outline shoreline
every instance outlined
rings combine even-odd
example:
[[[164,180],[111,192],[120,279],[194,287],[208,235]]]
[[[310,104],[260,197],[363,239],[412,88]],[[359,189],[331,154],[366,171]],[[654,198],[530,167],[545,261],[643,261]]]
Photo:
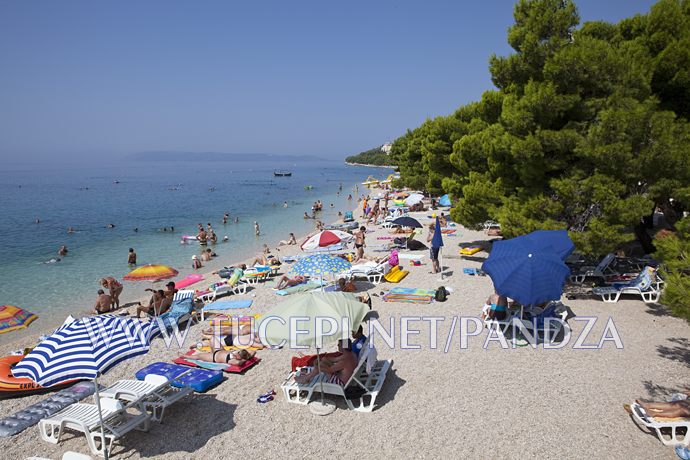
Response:
[[[345,162],[345,165],[350,166],[358,166],[376,168],[396,169],[398,167],[394,165],[376,165],[357,163]]]
[[[26,334],[15,337],[8,337],[6,341],[0,341],[0,356],[3,356],[10,351],[23,349],[37,344],[41,336],[52,334],[64,321],[66,317],[61,319],[50,318],[56,321],[47,320],[43,325],[32,325],[16,332]],[[215,273],[224,267],[244,264],[249,265],[259,253],[255,254],[244,259],[234,260],[231,255],[217,257],[211,261],[214,268],[204,271],[192,271],[188,274],[198,274],[203,275],[203,279],[194,284],[188,286],[184,289],[205,290],[203,287],[223,280]],[[277,246],[280,241],[287,239],[289,232],[280,239],[263,241],[262,245],[267,243],[273,254],[281,258],[281,255],[292,255],[281,252],[285,249],[296,248],[300,254],[299,246],[302,242],[317,232],[315,225],[317,218],[314,222],[314,228],[305,234],[296,235],[297,245],[287,246]],[[151,295],[133,294],[121,298],[121,307],[113,311],[114,314],[126,313],[130,316],[136,314],[137,303],[147,304]],[[84,309],[76,306],[80,303],[77,298],[72,309],[65,314],[79,317],[94,316],[90,308]],[[161,280],[161,284],[156,286],[152,284],[152,288],[164,287],[165,283],[176,278],[185,279],[181,272],[177,277]],[[353,214],[357,211],[359,202],[358,197],[353,196],[353,206],[351,210]],[[342,218],[331,222],[324,222],[324,225],[342,223]],[[355,183],[349,188],[353,189],[360,184]],[[216,246],[224,247],[219,241]]]

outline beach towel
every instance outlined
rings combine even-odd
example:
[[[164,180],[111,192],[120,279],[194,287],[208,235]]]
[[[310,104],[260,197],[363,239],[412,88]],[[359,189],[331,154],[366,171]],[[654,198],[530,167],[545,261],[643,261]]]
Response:
[[[281,290],[275,291],[276,295],[283,296],[291,295],[295,293],[308,292],[321,287],[321,285],[319,282],[309,281],[311,282],[304,283],[294,286],[286,288]]]
[[[240,309],[252,307],[253,299],[242,299],[240,300],[218,300],[204,306],[203,309],[204,312],[209,311],[220,311],[234,309]]]
[[[434,299],[437,291],[433,289],[409,288],[396,287],[383,296],[383,300],[387,302],[394,302],[413,303],[426,304],[431,303]]]
[[[215,371],[222,371],[228,373],[242,373],[260,362],[260,358],[253,357],[240,366],[220,363],[211,363],[192,359],[195,353],[195,352],[191,349],[185,356],[176,358],[173,362],[177,364],[191,367],[207,369],[211,369]]]

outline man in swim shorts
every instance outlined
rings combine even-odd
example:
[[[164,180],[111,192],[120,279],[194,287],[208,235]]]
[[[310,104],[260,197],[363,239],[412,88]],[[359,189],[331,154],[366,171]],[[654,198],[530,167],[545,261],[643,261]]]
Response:
[[[128,264],[131,265],[136,265],[137,261],[137,256],[133,248],[129,248],[128,259]]]

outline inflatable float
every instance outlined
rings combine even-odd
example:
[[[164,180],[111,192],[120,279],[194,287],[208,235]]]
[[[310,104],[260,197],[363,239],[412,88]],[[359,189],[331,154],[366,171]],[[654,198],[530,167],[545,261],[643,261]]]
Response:
[[[49,387],[43,387],[28,378],[17,378],[12,375],[12,368],[25,357],[23,355],[14,355],[0,358],[0,399],[18,397],[45,392],[53,391],[65,387],[77,381],[73,380],[61,384]]]
[[[180,280],[175,283],[175,289],[181,289],[185,288],[202,280],[203,280],[204,276],[200,274],[191,274]]]
[[[197,240],[196,236],[188,235],[183,235],[181,241],[182,244],[184,244],[188,243],[192,241],[197,241]]]

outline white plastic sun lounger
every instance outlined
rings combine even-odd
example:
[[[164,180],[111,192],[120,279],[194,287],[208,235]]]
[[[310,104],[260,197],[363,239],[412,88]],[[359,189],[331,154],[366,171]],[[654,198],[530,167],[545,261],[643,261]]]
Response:
[[[85,434],[90,449],[94,455],[104,456],[104,446],[110,451],[115,440],[120,438],[129,432],[135,429],[147,431],[150,425],[150,417],[140,403],[133,403],[123,407],[121,402],[111,398],[101,398],[100,402],[103,421],[105,428],[105,444],[102,440],[101,428],[97,406],[95,404],[75,403],[48,418],[41,420],[38,425],[39,432],[42,439],[53,444],[58,444],[65,429],[69,429],[81,432]],[[132,414],[126,410],[135,409],[136,413]]]
[[[617,302],[622,294],[627,294],[640,295],[642,299],[645,303],[655,303],[659,301],[663,288],[664,281],[656,274],[656,269],[649,267],[645,267],[638,277],[628,283],[604,287],[593,288],[592,293],[601,297],[604,302],[613,303]]]
[[[141,402],[145,410],[149,413],[152,420],[157,422],[161,422],[166,408],[194,391],[190,387],[178,388],[172,386],[167,378],[160,375],[148,374],[143,381],[139,380],[122,380],[118,381],[100,393],[102,397],[124,400],[130,402]]]
[[[215,301],[217,297],[227,294],[233,294],[235,295],[246,294],[247,288],[249,284],[243,281],[238,281],[237,283],[231,286],[231,285],[226,284],[219,286],[214,290],[212,290],[208,293],[199,296],[199,299],[206,303]]]
[[[659,417],[654,417],[650,415],[636,402],[631,405],[632,414],[636,422],[643,425],[649,429],[655,431],[658,437],[663,444],[669,446],[676,446],[680,445],[685,446],[690,446],[690,419],[675,418],[671,419],[667,419]],[[683,435],[679,433],[679,428],[684,428],[685,434]],[[664,434],[661,430],[668,430],[668,434]]]
[[[295,372],[291,372],[280,386],[288,402],[305,405],[309,403],[314,392],[320,392],[323,384],[323,393],[342,396],[350,410],[361,412],[371,412],[375,406],[375,401],[383,385],[386,375],[392,364],[392,360],[377,361],[368,372],[366,363],[370,356],[375,359],[375,350],[370,347],[367,340],[361,349],[358,364],[351,377],[343,386],[325,381],[326,374],[319,374],[306,384],[301,384],[295,381]],[[346,392],[349,389],[363,393],[356,398],[348,399]],[[352,399],[357,399],[357,405],[354,404]]]
[[[365,278],[370,282],[375,285],[380,283],[385,275],[390,271],[391,267],[387,260],[379,264],[373,262],[355,265],[353,265],[349,271],[342,275],[351,278]]]
[[[608,275],[617,275],[616,271],[611,269],[610,266],[615,259],[615,253],[609,253],[604,257],[596,267],[583,267],[576,273],[571,275],[569,278],[572,283],[581,284],[589,277],[602,278]]]

